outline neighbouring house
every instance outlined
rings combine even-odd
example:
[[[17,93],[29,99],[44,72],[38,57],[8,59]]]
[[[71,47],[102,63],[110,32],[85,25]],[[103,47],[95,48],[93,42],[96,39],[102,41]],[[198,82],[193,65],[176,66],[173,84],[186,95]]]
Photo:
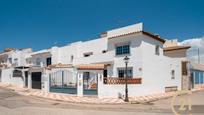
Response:
[[[26,60],[25,60],[27,55],[32,52],[32,49],[29,48],[25,49],[11,49],[10,47],[9,51],[7,48],[3,53],[0,54],[0,80],[1,82],[10,83],[23,87],[23,86],[27,86],[29,84],[25,84],[28,79],[28,66],[26,66]]]
[[[195,63],[191,63],[190,70],[191,76],[191,80],[192,88],[199,88],[204,87],[204,78],[203,80],[204,76],[204,65]]]
[[[81,41],[73,43],[60,47],[55,46],[49,49],[39,51],[30,53],[25,59],[27,63],[25,65],[29,67],[28,72],[28,80],[26,84],[28,84],[28,88],[39,89],[49,92],[54,92],[74,94],[79,96],[90,95],[95,95],[100,98],[109,97],[119,98],[124,96],[125,92],[125,68],[124,57],[129,56],[129,61],[127,69],[129,95],[130,97],[147,95],[155,93],[161,93],[179,90],[188,89],[190,76],[189,67],[188,69],[189,63],[187,59],[186,52],[191,46],[181,46],[174,40],[170,40],[170,41],[162,39],[159,35],[155,35],[151,33],[144,31],[142,23],[132,25],[107,31],[100,34],[99,38],[83,42]]]
[[[48,90],[46,89],[45,89],[47,85],[48,84],[44,84],[46,83],[42,81],[44,80],[43,77],[44,79],[46,74],[46,70],[45,68],[52,64],[50,49],[46,49],[42,50],[35,52],[30,53],[28,57],[26,58],[27,64],[29,67],[29,71],[28,69],[29,75],[28,74],[29,79],[28,84],[28,88],[37,89]]]

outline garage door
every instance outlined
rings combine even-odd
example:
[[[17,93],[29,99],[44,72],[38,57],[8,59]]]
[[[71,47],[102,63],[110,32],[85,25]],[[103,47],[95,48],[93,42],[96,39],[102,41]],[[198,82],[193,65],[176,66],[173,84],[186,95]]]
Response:
[[[41,72],[36,72],[32,73],[32,88],[35,89],[41,89]]]

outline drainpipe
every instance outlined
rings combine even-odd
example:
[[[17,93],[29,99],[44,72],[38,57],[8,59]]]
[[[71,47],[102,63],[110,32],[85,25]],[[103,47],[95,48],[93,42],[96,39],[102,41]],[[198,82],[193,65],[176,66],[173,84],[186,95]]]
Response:
[[[200,64],[200,49],[198,47],[198,64]]]

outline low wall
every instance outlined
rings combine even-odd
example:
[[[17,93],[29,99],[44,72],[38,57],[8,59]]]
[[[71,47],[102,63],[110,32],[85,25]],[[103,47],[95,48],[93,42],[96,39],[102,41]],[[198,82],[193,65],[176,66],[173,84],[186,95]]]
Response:
[[[194,85],[194,89],[204,88],[204,84],[197,84],[199,85]]]
[[[102,74],[99,78],[98,83],[98,97],[101,98],[117,98],[124,97],[125,95],[125,84],[104,84],[103,77],[103,76]],[[131,97],[143,96],[153,94],[161,93],[165,93],[165,87],[146,87],[144,83],[140,84],[139,82],[136,84],[128,84],[128,96]]]
[[[24,85],[22,77],[13,77],[13,73],[12,75],[13,71],[13,68],[9,68],[7,69],[3,69],[2,71],[1,78],[1,82],[6,83],[12,84],[20,87],[23,87],[23,83]]]

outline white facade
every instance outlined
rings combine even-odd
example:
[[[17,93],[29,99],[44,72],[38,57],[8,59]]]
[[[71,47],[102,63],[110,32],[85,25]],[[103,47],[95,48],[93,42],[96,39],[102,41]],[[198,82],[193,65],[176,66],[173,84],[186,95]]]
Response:
[[[55,46],[49,49],[31,53],[25,57],[20,58],[24,59],[23,64],[31,66],[30,68],[37,66],[44,69],[39,70],[42,74],[42,89],[46,91],[50,91],[49,86],[50,81],[49,77],[50,73],[54,73],[57,69],[47,69],[46,59],[50,57],[52,61],[52,65],[62,65],[64,64],[71,65],[67,71],[76,72],[73,76],[77,78],[77,92],[78,96],[83,96],[83,85],[84,72],[89,72],[93,73],[97,78],[97,94],[99,98],[108,97],[114,97],[116,98],[124,95],[125,91],[125,84],[105,84],[104,81],[105,77],[110,78],[119,78],[119,70],[124,68],[125,64],[123,60],[126,55],[130,58],[128,65],[128,68],[131,68],[133,78],[141,78],[142,80],[141,84],[128,84],[129,96],[137,96],[148,95],[154,93],[158,93],[165,92],[167,87],[177,87],[178,91],[182,89],[182,77],[181,62],[186,60],[185,50],[178,53],[181,50],[170,52],[164,52],[164,41],[158,36],[144,32],[143,29],[143,23],[133,25],[108,31],[104,33],[100,38],[88,41],[72,43],[62,47]],[[84,64],[88,65],[95,64],[103,64],[105,65],[104,70],[87,69],[77,70],[77,66]],[[116,48],[117,46],[121,46],[124,45],[129,45],[129,53],[120,55],[117,55]],[[104,71],[107,70],[107,76],[104,76]],[[57,70],[58,71],[64,70],[63,67]],[[31,80],[31,74],[28,79]],[[33,86],[29,85],[29,89]],[[33,68],[31,72],[35,70]],[[25,59],[27,63],[25,64]]]
[[[0,67],[1,72],[1,80],[0,80],[1,82],[10,83],[21,86],[22,88],[25,84],[24,83],[24,78],[23,80],[24,75],[24,71],[22,72],[22,76],[17,77],[13,77],[13,71],[16,70],[20,70],[17,68],[25,68],[26,64],[26,56],[32,52],[33,51],[29,48],[27,49],[20,49],[12,50],[8,52],[3,52],[5,53],[0,54],[1,65],[4,65]]]

